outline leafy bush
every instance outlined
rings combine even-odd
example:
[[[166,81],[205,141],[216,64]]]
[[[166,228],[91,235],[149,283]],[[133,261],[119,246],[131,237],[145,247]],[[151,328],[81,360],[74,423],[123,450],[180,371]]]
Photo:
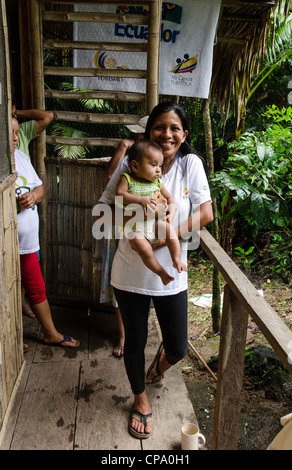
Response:
[[[292,118],[291,107],[284,114],[272,108],[268,111],[275,119],[287,122],[285,127],[279,123],[268,126],[265,131],[246,132],[236,141],[229,143],[228,148],[228,158],[223,164],[223,169],[215,173],[210,181],[212,193],[221,203],[222,213],[228,199],[232,196],[234,204],[226,217],[235,217],[240,224],[247,227],[252,237],[256,237],[260,231],[267,231],[287,227],[291,222],[291,216],[289,216],[289,206],[291,210],[292,188],[292,166],[291,162],[292,146],[292,136],[290,123]]]

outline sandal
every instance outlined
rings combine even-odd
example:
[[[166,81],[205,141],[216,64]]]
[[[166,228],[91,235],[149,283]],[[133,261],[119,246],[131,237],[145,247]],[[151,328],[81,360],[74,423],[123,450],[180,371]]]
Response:
[[[65,342],[72,342],[72,338],[71,337],[67,335],[63,335],[63,339],[59,342],[48,342],[43,340],[44,344],[51,346],[59,346],[64,348],[65,347],[75,349],[73,348],[77,348],[80,346],[80,342],[79,340],[75,340],[75,344],[72,346],[62,344]]]
[[[154,374],[154,378],[162,375],[164,374],[160,372],[159,367],[159,362],[161,354],[164,348],[163,349],[163,345],[162,341],[157,351],[156,355],[154,359],[150,365],[146,375],[147,381],[151,371],[153,370]],[[152,381],[150,382],[148,381],[149,384],[153,383]]]
[[[147,414],[145,415],[133,409],[132,408],[129,424],[128,426],[129,432],[132,436],[133,437],[141,439],[147,439],[150,435],[152,433],[147,433],[145,432],[141,433],[135,430],[131,425],[132,419],[135,419],[144,425],[144,429],[145,429],[148,422],[152,421],[152,413]]]

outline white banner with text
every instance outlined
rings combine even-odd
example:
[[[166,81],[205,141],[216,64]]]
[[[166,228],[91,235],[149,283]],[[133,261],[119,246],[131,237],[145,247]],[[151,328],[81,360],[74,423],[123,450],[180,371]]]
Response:
[[[159,77],[159,94],[170,95],[191,96],[201,98],[208,98],[212,71],[213,49],[221,3],[221,0],[178,0],[174,3],[163,2],[162,14]],[[74,41],[104,42],[130,42],[137,43],[147,41],[148,26],[128,24],[106,23],[74,22]],[[96,50],[74,50],[74,67],[106,69],[129,69],[146,70],[147,60],[146,53],[106,51]],[[120,77],[99,77],[74,77],[73,88],[138,92],[146,92],[146,80]],[[101,5],[77,4],[74,11],[134,14],[149,15],[148,7],[144,6],[110,5]]]

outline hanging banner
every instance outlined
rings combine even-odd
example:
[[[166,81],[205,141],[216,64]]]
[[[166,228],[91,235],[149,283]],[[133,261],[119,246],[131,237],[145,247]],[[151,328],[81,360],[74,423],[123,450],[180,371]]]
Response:
[[[213,49],[221,3],[221,0],[177,0],[176,3],[163,2],[162,13],[159,76],[159,94],[208,98],[212,71]],[[74,22],[74,40],[81,41],[141,43],[147,41],[148,26],[127,24],[93,23]],[[131,69],[146,70],[147,58],[146,53],[103,51],[74,50],[74,67],[95,67],[101,69]],[[74,77],[74,88],[136,92],[146,92],[146,80],[117,77]],[[148,7],[143,6],[109,5],[79,5],[75,5],[75,11],[99,12],[148,15]]]

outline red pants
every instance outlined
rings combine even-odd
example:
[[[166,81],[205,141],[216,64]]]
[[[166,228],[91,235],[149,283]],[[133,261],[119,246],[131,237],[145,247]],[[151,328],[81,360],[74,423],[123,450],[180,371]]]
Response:
[[[37,252],[28,254],[20,255],[21,278],[21,282],[26,292],[30,304],[38,304],[46,300],[45,285],[42,275],[38,258]]]

